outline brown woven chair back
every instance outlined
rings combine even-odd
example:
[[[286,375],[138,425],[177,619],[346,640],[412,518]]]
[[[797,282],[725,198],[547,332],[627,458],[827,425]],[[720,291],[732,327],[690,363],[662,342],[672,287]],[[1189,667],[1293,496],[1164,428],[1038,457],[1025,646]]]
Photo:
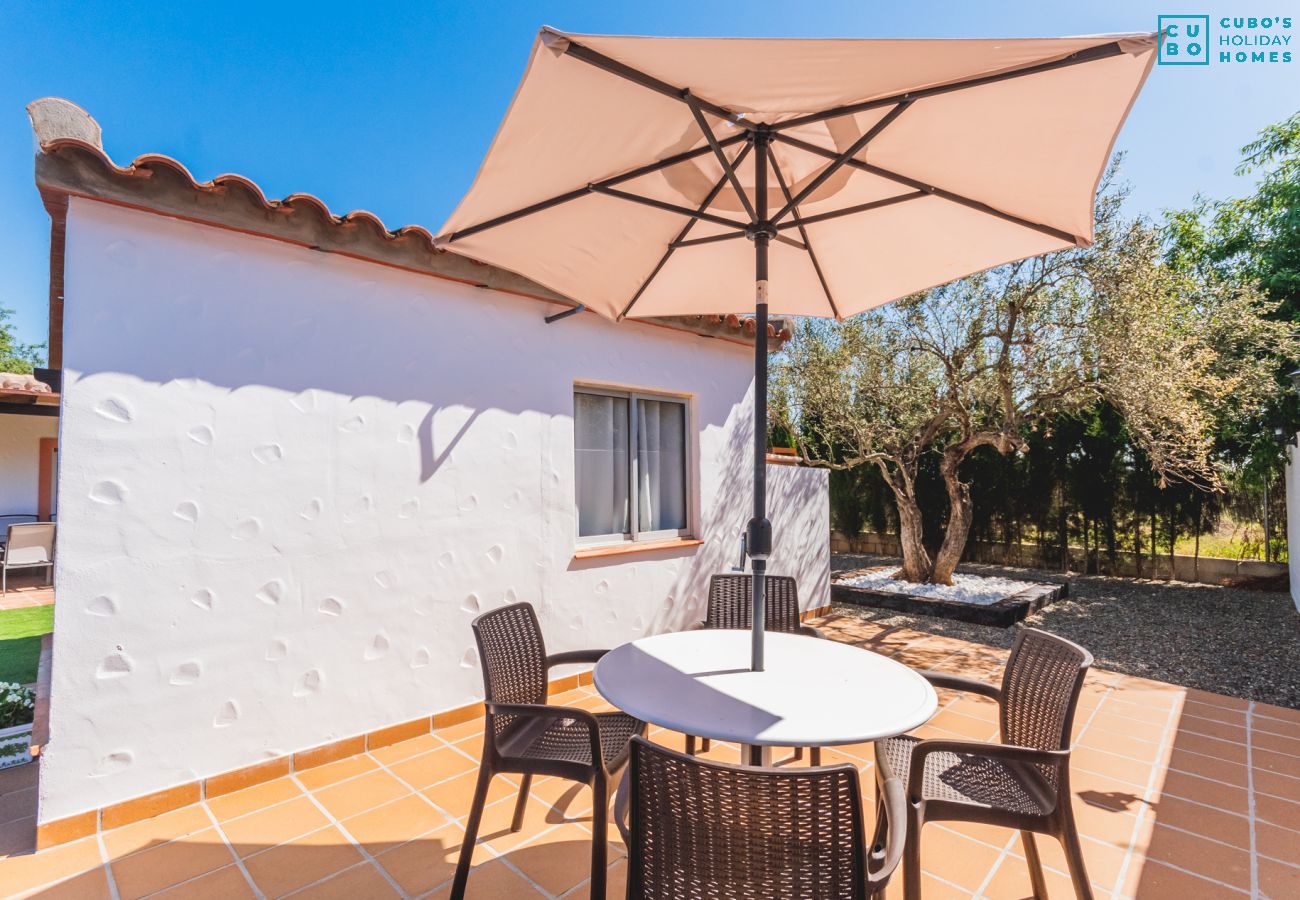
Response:
[[[860,787],[856,771],[848,765],[819,768],[747,768],[709,762],[634,737],[630,765],[629,900],[701,900],[705,898],[735,898],[741,900],[861,898],[884,887],[882,883],[868,885]]]
[[[714,574],[710,581],[707,612],[704,627],[710,629],[749,629],[752,622],[752,574]],[[767,630],[780,632],[795,633],[799,631],[800,617],[797,585],[793,577],[767,575],[765,583]]]
[[[1000,710],[1002,742],[1042,750],[1064,750],[1070,747],[1072,726],[1078,699],[1085,677],[1094,658],[1087,650],[1067,640],[1036,629],[1022,629],[1015,640],[1004,672]],[[1057,786],[1058,766],[1039,766],[1052,788]]]
[[[481,614],[471,623],[480,654],[486,702],[506,704],[544,704],[547,699],[546,653],[542,633],[533,607],[527,603],[517,603]],[[487,718],[492,734],[499,735],[515,721],[515,716],[488,714]]]

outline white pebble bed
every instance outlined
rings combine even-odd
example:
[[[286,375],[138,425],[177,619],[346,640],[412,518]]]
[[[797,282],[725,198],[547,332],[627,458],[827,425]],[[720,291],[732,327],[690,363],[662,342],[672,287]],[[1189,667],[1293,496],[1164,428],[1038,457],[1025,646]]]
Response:
[[[1031,586],[1027,582],[997,577],[962,574],[953,574],[953,585],[918,584],[894,578],[899,569],[884,568],[875,571],[845,579],[842,584],[879,591],[981,606],[992,605]]]

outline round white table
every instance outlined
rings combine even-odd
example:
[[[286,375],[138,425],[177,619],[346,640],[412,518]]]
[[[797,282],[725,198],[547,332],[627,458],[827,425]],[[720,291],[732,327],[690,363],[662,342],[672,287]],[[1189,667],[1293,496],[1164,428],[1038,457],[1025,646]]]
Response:
[[[880,654],[830,640],[782,633],[767,633],[764,672],[750,671],[750,631],[698,630],[646,637],[615,648],[600,659],[594,670],[594,686],[609,703],[644,721],[689,735],[738,742],[752,749],[742,757],[767,763],[772,746],[826,746],[858,743],[901,734],[926,723],[938,707],[935,691],[919,673]]]

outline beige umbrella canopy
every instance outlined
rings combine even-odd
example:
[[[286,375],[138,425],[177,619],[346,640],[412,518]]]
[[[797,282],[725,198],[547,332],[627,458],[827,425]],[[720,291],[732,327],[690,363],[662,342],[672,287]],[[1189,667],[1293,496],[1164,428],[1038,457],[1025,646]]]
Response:
[[[1156,56],[1157,34],[1137,34],[1045,39],[909,40],[693,39],[571,35],[545,28],[534,44],[526,73],[473,185],[442,230],[438,246],[520,273],[609,317],[756,313],[755,513],[746,536],[755,574],[755,668],[761,668],[762,580],[771,532],[765,517],[766,321],[768,313],[845,317],[995,265],[1092,242],[1094,193],[1120,128]]]

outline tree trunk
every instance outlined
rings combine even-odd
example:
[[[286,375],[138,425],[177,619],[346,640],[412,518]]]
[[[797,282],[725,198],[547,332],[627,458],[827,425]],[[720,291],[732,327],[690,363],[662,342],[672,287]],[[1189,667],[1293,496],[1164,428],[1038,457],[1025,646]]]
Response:
[[[961,481],[958,470],[966,453],[945,452],[940,465],[940,471],[944,480],[950,507],[947,527],[942,545],[935,559],[930,579],[931,583],[950,585],[952,581],[952,574],[960,561],[967,541],[972,522],[972,504],[969,485]]]
[[[924,533],[922,515],[915,493],[914,479],[907,473],[890,471],[882,465],[881,470],[895,497],[899,523],[899,538],[904,563],[897,577],[915,583],[923,583],[929,578],[932,567],[931,558],[923,543]]]
[[[1135,508],[1133,517],[1134,533],[1133,537],[1134,541],[1134,551],[1136,567],[1136,574],[1138,578],[1142,578],[1142,546],[1141,523],[1141,514],[1139,510]]]

